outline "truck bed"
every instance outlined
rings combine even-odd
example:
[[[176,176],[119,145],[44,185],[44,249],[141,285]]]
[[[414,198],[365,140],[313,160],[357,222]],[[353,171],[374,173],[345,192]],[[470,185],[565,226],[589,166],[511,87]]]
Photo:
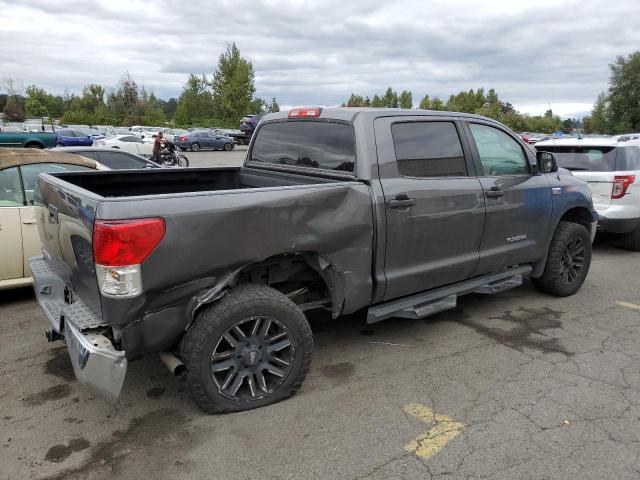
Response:
[[[277,256],[295,259],[310,254],[318,271],[331,272],[336,283],[334,306],[348,313],[369,303],[372,287],[373,209],[368,185],[348,177],[327,178],[320,175],[303,175],[257,168],[216,168],[210,169],[168,169],[41,174],[38,178],[39,192],[36,201],[42,209],[39,225],[47,270],[60,267],[59,282],[51,287],[46,302],[56,301],[54,313],[68,308],[63,293],[68,286],[72,289],[73,305],[83,307],[82,316],[91,319],[91,325],[109,325],[119,332],[122,347],[130,358],[166,348],[191,323],[191,313],[196,306],[215,296],[246,267]],[[97,282],[92,247],[94,222],[158,217],[164,219],[166,230],[162,240],[141,266],[144,293],[134,298],[122,299],[101,296]],[[61,329],[60,315],[52,315],[52,327],[57,332]]]
[[[299,175],[265,170],[242,168],[191,168],[189,169],[170,169],[119,171],[84,172],[63,173],[55,176],[65,181],[105,198],[184,193],[193,192],[205,192],[287,186],[320,184],[334,182],[336,180],[319,176]]]

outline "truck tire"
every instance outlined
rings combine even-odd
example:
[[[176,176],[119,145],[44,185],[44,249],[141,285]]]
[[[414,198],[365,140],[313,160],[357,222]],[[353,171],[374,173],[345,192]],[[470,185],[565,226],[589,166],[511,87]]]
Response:
[[[640,251],[640,226],[634,230],[621,236],[620,241],[620,246],[625,249],[635,251]]]
[[[45,147],[41,144],[36,142],[30,142],[32,143],[27,143],[25,146],[25,148],[33,148],[38,149],[42,149]]]
[[[539,291],[562,297],[572,295],[580,288],[588,273],[590,265],[592,252],[590,235],[585,226],[576,223],[561,221],[555,232],[550,245],[544,272],[540,278],[532,279],[534,285]]]
[[[248,284],[233,288],[218,302],[202,309],[184,337],[181,347],[182,358],[187,370],[186,381],[188,389],[199,406],[208,413],[236,412],[265,406],[292,396],[301,385],[310,367],[313,347],[312,333],[304,314],[288,297],[267,286]]]

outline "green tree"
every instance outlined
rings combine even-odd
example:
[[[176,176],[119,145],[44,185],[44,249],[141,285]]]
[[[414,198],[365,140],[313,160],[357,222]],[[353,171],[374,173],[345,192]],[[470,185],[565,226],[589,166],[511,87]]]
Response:
[[[399,100],[399,104],[400,108],[406,109],[410,109],[414,107],[413,106],[412,95],[410,91],[404,90],[400,93]]]
[[[420,102],[419,107],[421,109],[425,110],[429,110],[431,107],[431,103],[429,95],[425,95]]]
[[[383,106],[387,108],[398,108],[399,104],[399,99],[397,93],[389,86],[387,90],[382,98]]]
[[[175,115],[175,122],[184,126],[199,124],[203,124],[207,119],[211,119],[214,115],[213,98],[209,88],[209,83],[205,75],[201,77],[191,74],[188,78],[177,104]]]
[[[250,114],[253,106],[255,89],[254,76],[254,71],[252,63],[242,57],[236,45],[233,43],[227,46],[226,51],[220,55],[217,68],[214,73],[211,85],[213,94],[214,116],[222,121],[225,126],[236,126],[244,115]]]
[[[625,58],[624,56],[618,56],[613,64],[610,64],[611,73],[609,83],[609,93],[608,97],[609,109],[608,117],[612,128],[616,133],[621,133],[640,130],[640,51],[636,51]]]
[[[3,111],[4,119],[8,121],[17,122],[23,122],[26,118],[26,114],[23,102],[20,101],[19,97],[15,96],[9,96],[4,107]]]
[[[442,111],[445,109],[444,104],[440,98],[436,96],[431,102],[431,110]]]
[[[382,98],[375,94],[371,102],[371,107],[374,108],[381,108],[385,106],[383,101]]]
[[[280,111],[280,108],[278,103],[277,102],[275,97],[272,97],[272,99],[269,106],[269,113],[275,113]]]
[[[608,98],[604,91],[598,95],[590,116],[585,122],[584,128],[586,133],[609,133],[612,131],[611,124],[608,117],[609,111]]]
[[[352,93],[346,104],[347,107],[358,107],[365,106],[365,103],[363,97],[359,95],[356,95]]]
[[[45,90],[34,85],[31,85],[26,88],[26,94],[27,96],[25,102],[26,113],[30,116],[39,117],[44,117],[49,116],[49,106],[52,96],[48,94]]]

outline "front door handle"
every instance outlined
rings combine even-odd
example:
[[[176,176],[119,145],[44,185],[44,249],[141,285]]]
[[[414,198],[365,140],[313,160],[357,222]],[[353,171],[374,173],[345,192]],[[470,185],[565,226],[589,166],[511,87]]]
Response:
[[[415,205],[415,199],[409,197],[405,194],[399,194],[393,199],[388,201],[387,204],[389,208],[394,209],[404,208],[408,208]]]
[[[36,222],[36,220],[34,219],[27,219],[22,222],[22,223],[26,225],[35,224]]]
[[[504,196],[505,192],[497,186],[492,186],[491,189],[485,192],[485,196],[488,198],[499,198]]]

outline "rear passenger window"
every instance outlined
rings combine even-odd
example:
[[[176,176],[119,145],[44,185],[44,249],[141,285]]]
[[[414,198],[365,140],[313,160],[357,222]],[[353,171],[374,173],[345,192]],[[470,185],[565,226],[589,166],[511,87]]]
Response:
[[[439,177],[468,176],[468,171],[460,140],[455,125],[451,122],[423,122],[403,122],[393,124],[391,128],[399,173],[404,176],[417,177]]]

